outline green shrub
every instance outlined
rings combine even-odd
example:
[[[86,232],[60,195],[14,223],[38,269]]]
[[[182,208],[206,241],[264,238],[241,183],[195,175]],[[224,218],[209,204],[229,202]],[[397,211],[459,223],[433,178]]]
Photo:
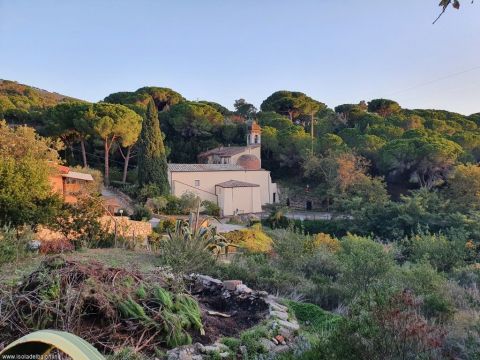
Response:
[[[134,208],[134,211],[130,218],[133,220],[140,221],[147,221],[151,219],[152,218],[152,214],[150,210],[150,209],[140,205],[136,205]]]
[[[141,354],[135,351],[136,350],[130,347],[125,347],[127,348],[121,348],[123,349],[117,351],[113,354],[107,357],[107,360],[147,360],[147,358]]]
[[[412,261],[417,262],[426,259],[431,263],[431,265],[440,271],[449,271],[454,267],[461,264],[466,254],[465,242],[451,240],[442,234],[434,234],[421,232],[403,241],[407,257]]]
[[[0,230],[0,265],[13,262],[25,258],[27,255],[27,246],[29,242],[33,239],[33,234],[29,228],[27,228],[20,230],[17,238],[17,232],[15,229],[8,226],[3,226]]]
[[[146,201],[145,206],[150,209],[153,213],[158,214],[159,214],[166,208],[168,203],[168,199],[166,197],[162,196],[158,196],[156,197],[150,198]]]
[[[118,189],[122,192],[127,195],[131,198],[136,200],[139,194],[139,189],[138,185],[129,183],[125,184],[121,182],[110,181],[110,185]]]
[[[303,303],[291,301],[287,301],[287,305],[293,312],[295,316],[302,326],[302,329],[310,331],[315,333],[330,332],[342,317],[328,312],[316,305],[308,303]]]
[[[170,266],[175,272],[184,273],[201,272],[208,271],[213,265],[215,261],[212,251],[209,250],[209,245],[215,235],[210,233],[208,229],[204,232],[200,233],[200,229],[194,231],[186,224],[178,220],[174,231],[169,233],[167,238],[162,240],[159,245],[160,260],[162,264]]]
[[[203,208],[203,212],[204,214],[217,217],[218,216],[220,216],[220,208],[216,203],[209,201],[206,200],[202,201],[201,205]]]
[[[143,202],[147,201],[147,199],[158,197],[162,195],[161,191],[157,185],[155,184],[147,184],[142,187],[139,192],[138,199],[139,201]]]
[[[173,217],[168,217],[170,218],[161,219],[157,225],[153,230],[159,234],[163,234],[168,232],[169,231],[171,232],[175,230],[176,222],[177,220]]]
[[[181,214],[183,213],[181,204],[180,199],[173,195],[168,195],[166,196],[167,200],[167,204],[165,209],[164,210],[165,213],[169,215],[176,215]]]
[[[388,272],[393,268],[394,264],[392,255],[385,247],[369,238],[352,235],[348,235],[342,239],[342,249],[339,255],[339,259],[343,266],[343,270],[340,280],[343,285],[347,288],[351,296],[355,296],[362,291],[367,291],[373,286],[388,277]]]
[[[231,243],[238,246],[247,251],[253,253],[267,253],[271,252],[273,242],[271,238],[260,229],[248,228],[250,229],[244,229],[228,232],[230,233],[225,234],[225,238]]]

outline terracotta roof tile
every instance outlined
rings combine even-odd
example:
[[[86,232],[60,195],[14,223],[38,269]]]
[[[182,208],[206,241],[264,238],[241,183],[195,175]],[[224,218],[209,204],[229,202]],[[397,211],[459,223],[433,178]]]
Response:
[[[196,172],[217,171],[245,171],[245,169],[239,165],[229,164],[168,164],[168,171],[173,172]]]
[[[247,151],[248,146],[232,146],[230,147],[220,147],[209,150],[199,154],[198,157],[200,158],[207,157],[211,155],[225,156],[227,157],[231,156]],[[261,146],[259,144],[257,145],[252,145],[249,147],[253,148]]]

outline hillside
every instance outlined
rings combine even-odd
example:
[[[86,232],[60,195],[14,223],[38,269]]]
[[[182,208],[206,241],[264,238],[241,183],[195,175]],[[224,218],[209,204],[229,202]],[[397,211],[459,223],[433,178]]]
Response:
[[[37,117],[42,110],[62,102],[79,101],[79,100],[71,97],[30,86],[13,81],[0,79],[0,118],[3,116],[8,122],[21,123],[29,123]]]

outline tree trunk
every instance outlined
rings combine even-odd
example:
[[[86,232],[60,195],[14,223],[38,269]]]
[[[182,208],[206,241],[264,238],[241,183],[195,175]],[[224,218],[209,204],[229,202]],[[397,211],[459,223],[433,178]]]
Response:
[[[311,130],[310,128],[311,134],[311,155],[315,154],[314,153],[314,114],[312,111],[311,116]]]
[[[84,167],[88,167],[86,154],[85,145],[85,140],[82,138],[80,141],[82,155],[83,165]]]
[[[130,157],[131,150],[131,146],[130,145],[127,149],[127,152],[124,161],[124,167],[123,172],[122,183],[126,183],[128,168],[129,161]]]
[[[104,163],[105,167],[104,170],[104,181],[106,186],[108,186],[110,182],[109,179],[109,150],[108,141],[109,140],[105,139],[104,148],[105,152]]]

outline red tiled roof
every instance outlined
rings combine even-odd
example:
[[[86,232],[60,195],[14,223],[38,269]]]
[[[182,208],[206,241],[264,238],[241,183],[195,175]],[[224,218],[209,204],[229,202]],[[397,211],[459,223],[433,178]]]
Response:
[[[220,147],[209,150],[199,154],[198,157],[201,158],[207,157],[213,155],[223,156],[228,157],[241,153],[247,150],[248,147],[253,148],[261,146],[258,143],[257,145],[245,146]]]
[[[245,169],[239,165],[229,164],[168,164],[168,171],[173,172],[196,172],[217,171],[245,171]]]

